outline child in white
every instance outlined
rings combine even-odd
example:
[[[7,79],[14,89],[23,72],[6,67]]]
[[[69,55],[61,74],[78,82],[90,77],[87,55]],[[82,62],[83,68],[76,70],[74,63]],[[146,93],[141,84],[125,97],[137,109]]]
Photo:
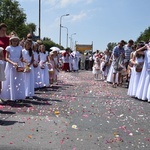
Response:
[[[49,78],[50,82],[49,80],[51,87],[53,85],[55,77],[54,79],[55,68],[55,64],[53,51],[52,53],[51,51],[48,57],[48,64],[49,74]]]
[[[100,68],[100,58],[99,57],[95,57],[93,68],[93,73],[96,80],[98,80],[98,75],[101,73]]]
[[[40,62],[39,63],[40,67],[41,81],[41,87],[44,87],[49,86],[49,78],[48,67],[47,62],[48,64],[48,55],[45,50],[45,46],[44,45],[40,45],[39,48],[40,53],[39,54],[39,58]]]
[[[26,69],[25,73],[24,71],[25,88],[25,95],[27,99],[28,97],[31,98],[34,96],[34,71],[33,64],[34,58],[33,53],[31,48],[32,46],[32,40],[27,39],[25,42],[24,49],[22,50],[22,54],[24,66]]]
[[[3,99],[10,100],[14,101],[15,100],[25,99],[25,95],[24,91],[25,91],[24,83],[24,79],[23,72],[18,72],[16,71],[16,67],[21,65],[22,64],[21,61],[22,53],[21,55],[22,49],[22,47],[18,45],[19,43],[19,38],[16,36],[12,36],[10,39],[10,46],[7,46],[6,49],[6,62],[7,60],[5,71],[6,76],[6,80],[3,82],[3,86],[1,95]]]
[[[34,79],[35,85],[34,83],[35,87],[35,88],[39,88],[41,83],[40,73],[39,60],[38,45],[36,42],[33,44],[33,48],[34,60],[33,64],[34,70]]]

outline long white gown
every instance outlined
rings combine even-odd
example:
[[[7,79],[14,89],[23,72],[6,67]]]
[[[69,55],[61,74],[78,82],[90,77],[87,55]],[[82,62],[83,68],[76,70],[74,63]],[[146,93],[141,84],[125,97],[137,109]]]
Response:
[[[135,70],[136,66],[133,66],[131,73],[130,81],[128,90],[127,94],[130,96],[135,97],[137,89],[138,89],[138,85],[141,74],[141,72],[136,72],[136,68]],[[136,57],[135,61],[136,63],[140,63],[144,62],[144,61],[143,57],[139,57],[139,58]]]
[[[148,100],[150,103],[150,50],[146,50],[145,53],[144,63],[140,78],[137,91],[135,96],[139,99],[144,100]]]
[[[34,95],[34,69],[32,64],[30,67],[30,72],[26,72],[24,73],[25,87],[25,96],[28,97],[33,97]],[[29,63],[30,63],[32,58],[33,57],[29,56],[29,51],[25,49],[22,50],[22,55],[23,59],[27,61]],[[24,67],[26,65],[24,62]]]
[[[78,71],[79,67],[78,66],[80,54],[78,51],[74,51],[72,52],[73,58],[72,62],[73,66],[73,70],[75,71]]]
[[[45,54],[40,52],[39,54],[40,56],[40,60],[39,64],[43,64],[44,65],[44,69],[41,69],[40,67],[41,81],[41,87],[49,86],[50,82],[49,84],[49,79],[48,66],[45,62],[45,64],[42,63],[44,62],[47,60],[47,56],[46,52]]]
[[[3,82],[1,96],[1,98],[8,100],[18,100],[22,99],[21,100],[25,99],[25,89],[24,82],[25,84],[24,79],[24,73],[20,72],[17,72],[15,68],[11,63],[7,62],[6,65],[5,70],[6,80],[4,81]],[[13,61],[14,62],[19,63],[17,64],[21,65],[20,59],[22,48],[21,46],[15,46],[17,47],[9,46],[5,50],[9,52],[9,59]]]
[[[113,65],[112,62],[107,76],[107,82],[112,83],[113,83]],[[116,75],[116,79],[115,83],[118,83],[118,72]]]
[[[39,54],[37,52],[33,52],[34,56],[34,63],[39,65],[36,67],[34,67],[34,84],[35,88],[39,88],[41,83],[40,70],[39,63],[38,62],[38,58]]]

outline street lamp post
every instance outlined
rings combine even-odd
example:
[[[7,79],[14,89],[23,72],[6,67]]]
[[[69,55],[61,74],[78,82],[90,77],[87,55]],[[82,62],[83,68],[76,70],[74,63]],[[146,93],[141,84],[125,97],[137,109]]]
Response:
[[[39,40],[41,37],[41,0],[39,0]]]
[[[62,15],[60,18],[60,27],[59,40],[59,44],[61,47],[61,30],[62,24],[61,26],[62,17],[67,16],[69,16],[69,14],[64,14],[66,15]]]
[[[76,35],[76,33],[72,33],[74,34],[71,34],[70,39],[70,48],[73,49],[73,41],[72,36],[75,35]]]
[[[66,45],[66,49],[68,46],[68,28],[64,26],[60,26],[63,28],[66,28],[67,30],[67,36]]]

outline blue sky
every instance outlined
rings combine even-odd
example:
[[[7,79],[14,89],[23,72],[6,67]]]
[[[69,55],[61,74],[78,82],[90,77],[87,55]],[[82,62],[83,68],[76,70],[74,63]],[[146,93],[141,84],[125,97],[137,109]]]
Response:
[[[99,50],[103,51],[106,49],[108,42],[118,42],[123,39],[127,41],[130,39],[136,40],[140,33],[144,31],[148,27],[150,26],[150,0],[41,0],[41,38],[46,37],[51,38],[54,42],[59,43],[59,34],[60,16],[67,14],[71,14],[68,16],[62,17],[62,22],[61,20],[62,25],[68,28],[68,37],[72,36],[73,44],[76,40],[78,44],[93,44],[93,50]],[[38,35],[39,20],[38,19],[38,0],[18,0],[20,4],[20,7],[24,9],[24,13],[26,13],[27,17],[27,23],[35,23],[37,26],[37,30],[36,34]],[[67,30],[64,28],[61,29],[62,33],[61,42],[62,46],[66,47]],[[70,46],[70,37],[68,40],[68,46]],[[71,34],[76,33],[75,36]]]

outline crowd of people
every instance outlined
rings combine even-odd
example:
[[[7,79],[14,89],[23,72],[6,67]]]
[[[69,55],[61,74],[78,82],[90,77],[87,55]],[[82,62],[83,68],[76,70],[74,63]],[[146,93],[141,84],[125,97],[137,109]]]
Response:
[[[50,53],[46,52],[44,44],[43,45],[41,41],[36,42],[32,40],[32,34],[27,34],[27,37],[22,40],[19,39],[16,32],[11,32],[9,36],[7,35],[6,34],[7,28],[6,24],[2,23],[1,25],[0,23],[0,98],[2,102],[7,101],[14,101],[21,100],[27,98],[33,98],[35,90],[35,89],[40,88],[52,86],[55,82],[57,85],[57,76],[59,72],[59,61],[57,51],[56,49],[52,49]]]
[[[150,102],[150,43],[141,42],[136,45],[133,40],[129,40],[127,44],[123,39],[116,45],[111,53],[107,48],[104,52],[97,51],[93,53],[81,53],[75,50],[71,51],[71,48],[66,48],[65,52],[61,53],[58,48],[52,47],[50,52],[46,51],[44,44],[40,41],[32,41],[33,35],[30,33],[22,40],[19,39],[16,32],[12,31],[9,35],[9,37],[6,33],[7,27],[4,23],[0,23],[0,97],[1,101],[8,100],[14,101],[27,98],[33,98],[35,89],[40,88],[52,86],[54,83],[57,84],[57,77],[60,70],[68,72],[78,72],[78,70],[91,70],[94,76],[94,80],[101,80],[105,82],[111,83],[112,87],[115,88],[122,86],[123,81],[128,83],[128,95],[136,98]]]
[[[115,88],[122,86],[123,82],[127,82],[128,91],[127,94],[132,97],[134,97],[138,99],[150,102],[150,41],[148,42],[143,42],[143,41],[136,44],[135,45],[133,40],[129,40],[127,44],[124,40],[121,40],[118,44],[118,45],[114,47],[113,51],[110,54],[109,50],[105,50],[104,53],[100,53],[98,50],[93,56],[94,61],[93,68],[94,79],[97,80],[99,79],[99,75],[101,76],[100,80],[104,80],[104,82],[112,83],[112,87]]]

